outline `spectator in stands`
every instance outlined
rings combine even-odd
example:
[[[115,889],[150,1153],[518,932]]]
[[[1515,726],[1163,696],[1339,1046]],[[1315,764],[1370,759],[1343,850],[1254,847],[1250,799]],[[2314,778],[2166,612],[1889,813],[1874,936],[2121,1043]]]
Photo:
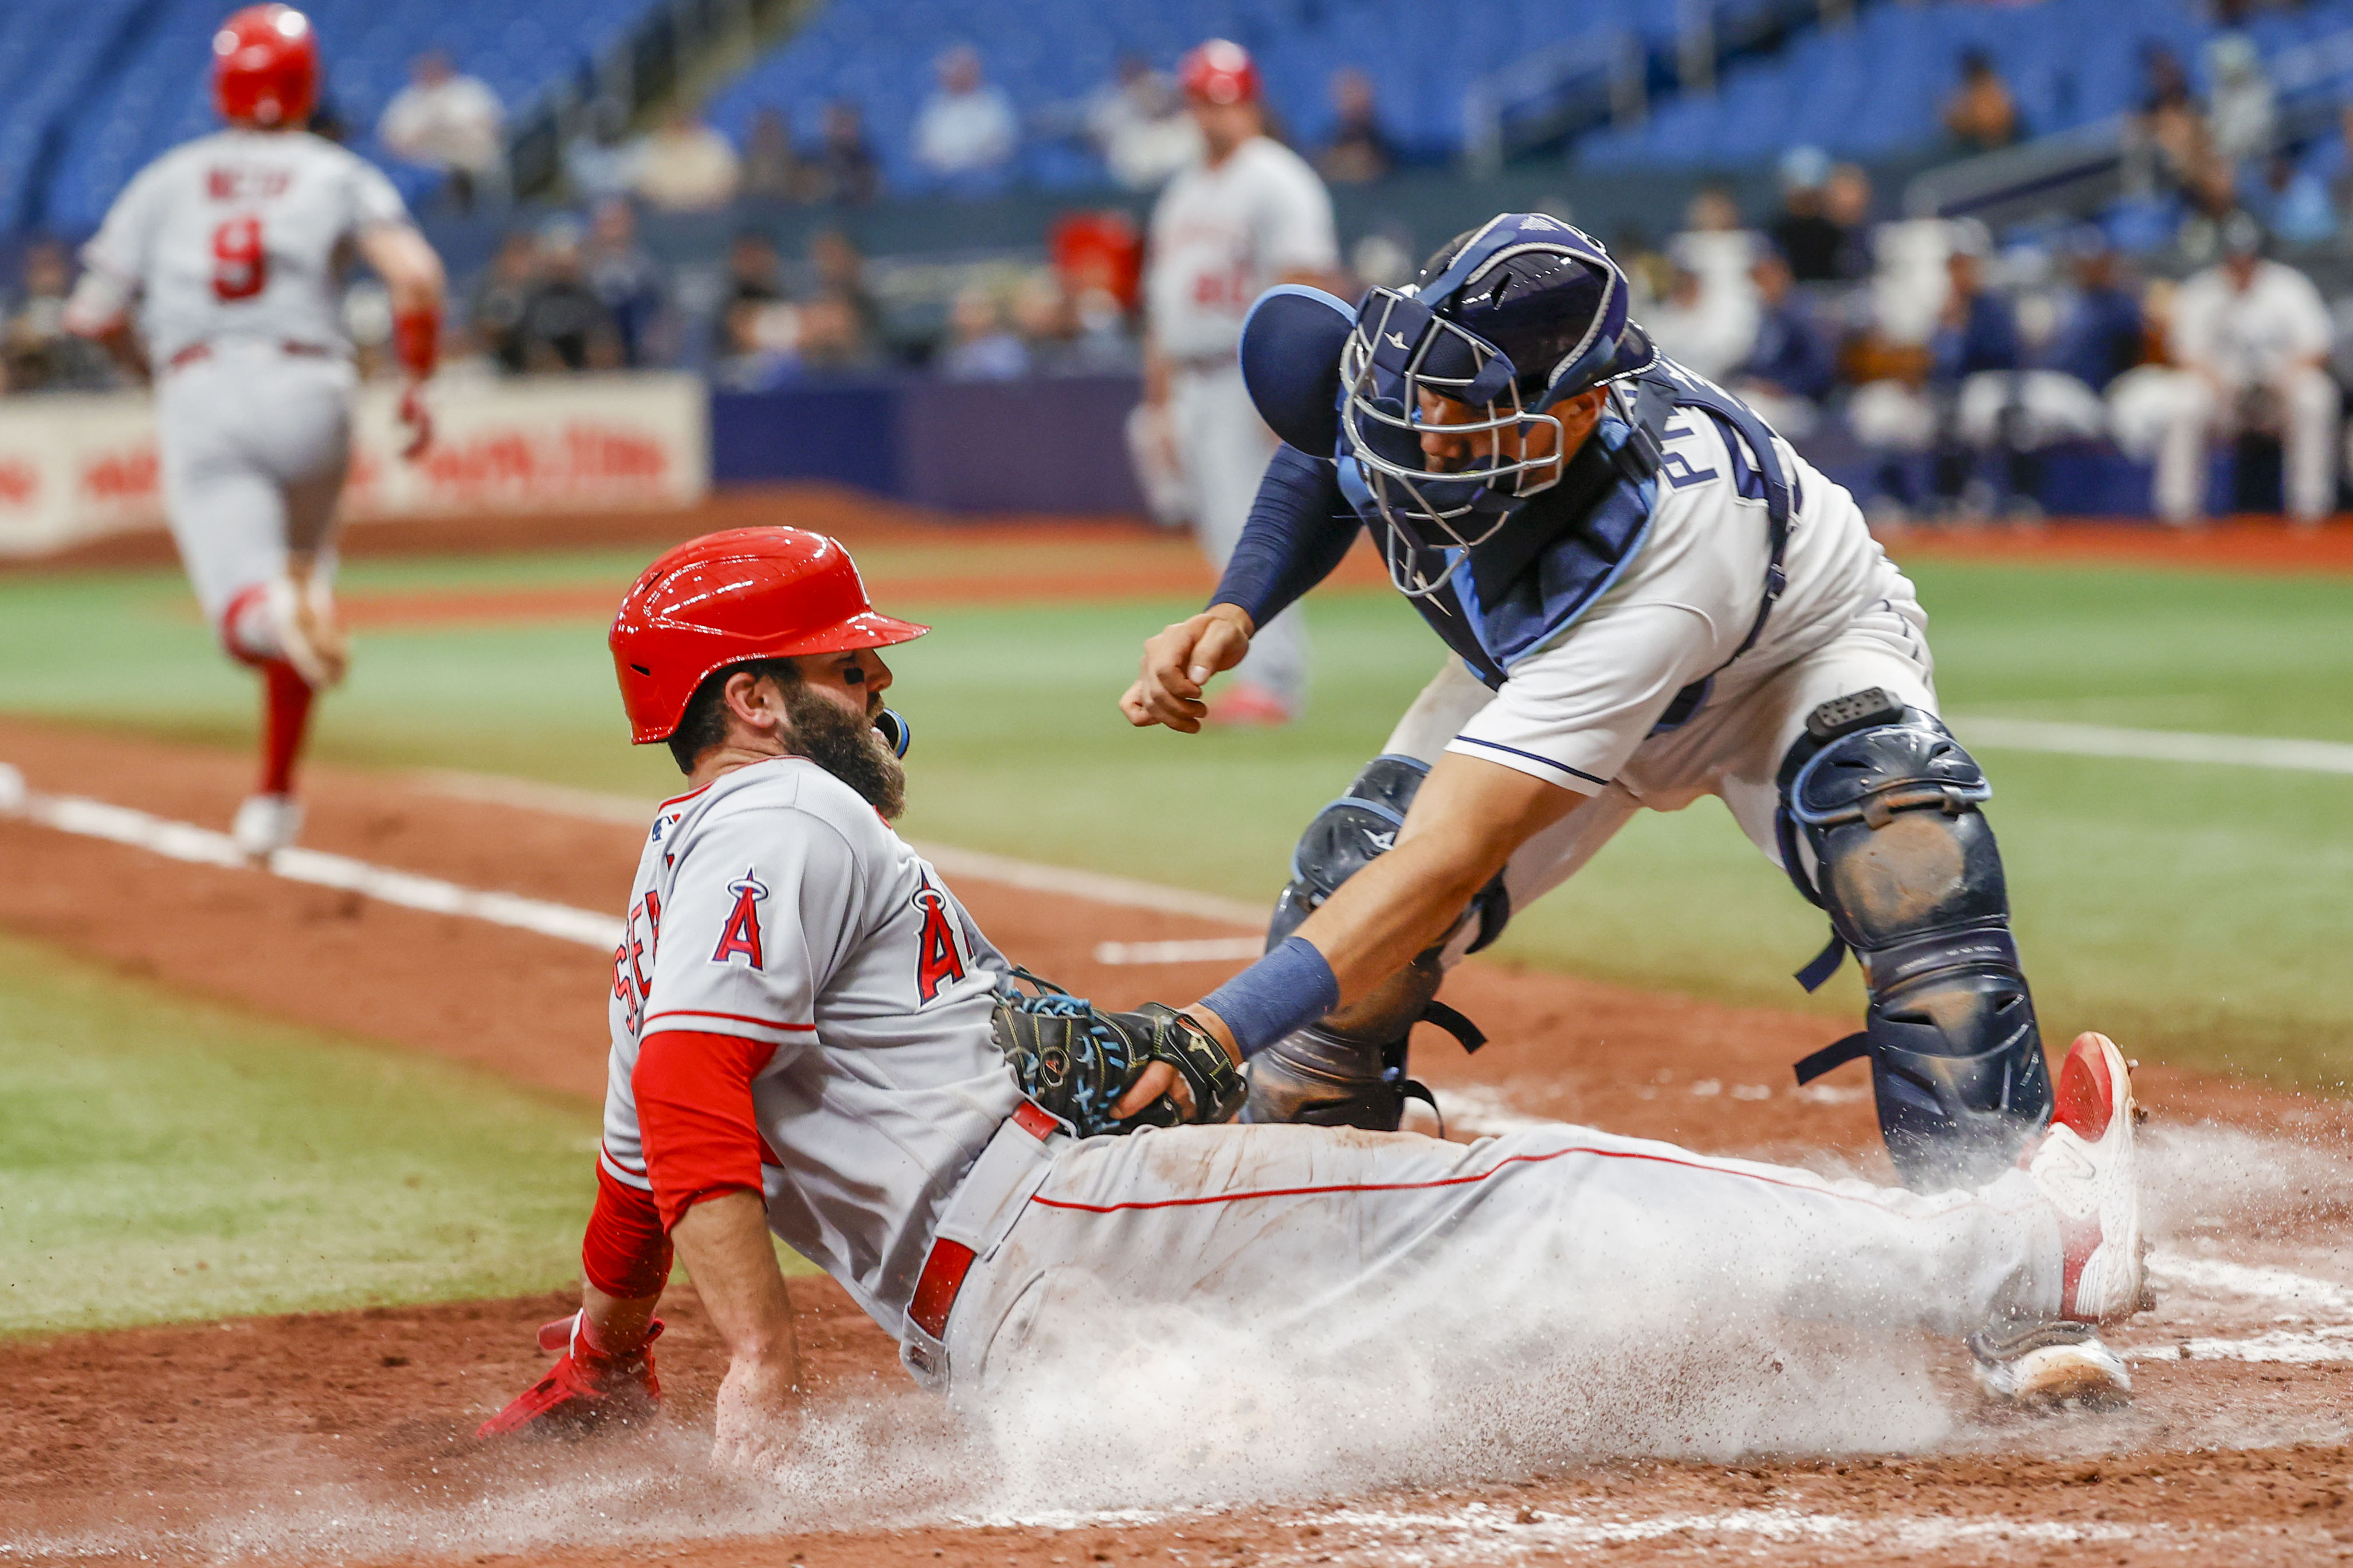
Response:
[[[449,197],[459,211],[471,211],[479,201],[503,194],[503,108],[492,89],[478,79],[458,73],[447,54],[435,49],[420,57],[412,67],[412,81],[390,100],[378,121],[378,137],[397,158],[446,173]]]
[[[1818,147],[1799,146],[1786,153],[1779,163],[1779,179],[1783,209],[1768,227],[1767,236],[1796,281],[1812,283],[1841,280],[1851,276],[1842,267],[1847,234],[1825,214],[1823,187],[1831,174],[1830,158]]]
[[[469,325],[477,349],[506,374],[522,374],[526,359],[522,325],[539,275],[538,241],[531,232],[519,229],[508,233],[475,289],[469,310]]]
[[[938,88],[923,105],[914,129],[914,157],[931,174],[957,184],[984,180],[1009,164],[1018,146],[1018,124],[1010,103],[1001,89],[984,80],[980,55],[970,44],[958,44],[943,52],[936,63]]]
[[[2183,282],[2175,299],[2169,349],[2180,370],[2158,447],[2156,499],[2160,518],[2178,526],[2195,524],[2203,512],[2208,444],[2215,437],[2252,429],[2276,434],[2281,439],[2286,510],[2299,525],[2316,525],[2332,508],[2335,498],[2339,407],[2339,391],[2325,368],[2334,339],[2333,321],[2319,292],[2304,272],[2263,256],[2264,237],[2253,218],[2242,213],[2223,226],[2224,260]]]
[[[1947,131],[1964,151],[1975,153],[2009,146],[2021,138],[2023,129],[2016,102],[1990,57],[1981,49],[1972,48],[1963,51],[1959,63],[1960,84],[1943,107],[1942,117]]]
[[[2278,114],[2274,89],[2253,42],[2242,34],[2223,34],[2209,45],[2208,62],[2214,86],[2207,121],[2208,139],[2214,152],[2234,169],[2271,152]]]
[[[742,168],[741,195],[755,200],[784,201],[808,199],[811,179],[793,142],[788,119],[781,110],[769,105],[755,111],[747,132]]]
[[[1871,237],[1874,193],[1868,173],[1857,163],[1841,163],[1833,168],[1823,190],[1824,214],[1842,235],[1840,272],[1842,280],[1868,277],[1874,265]]]
[[[1746,357],[1729,371],[1726,384],[1751,404],[1781,434],[1795,441],[1810,437],[1819,423],[1819,405],[1832,389],[1835,369],[1828,333],[1808,300],[1798,289],[1790,260],[1776,247],[1761,247],[1750,272],[1758,300],[1757,325]]]
[[[878,194],[880,183],[878,163],[863,131],[861,115],[856,105],[843,99],[828,104],[822,121],[823,133],[812,177],[812,199],[854,207],[870,205]]]
[[[1113,80],[1096,92],[1085,114],[1088,134],[1114,178],[1130,190],[1155,190],[1178,170],[1200,157],[1202,142],[1198,126],[1187,110],[1173,79],[1136,55],[1122,57]]]
[[[984,284],[969,284],[957,293],[951,310],[951,339],[940,360],[939,372],[946,379],[970,381],[1018,379],[1029,371],[1029,353],[1022,339],[1008,328],[996,291]]]
[[[544,226],[539,237],[537,278],[527,300],[519,330],[524,369],[533,373],[616,369],[623,363],[621,342],[614,319],[586,279],[580,227],[569,219],[560,219]]]
[[[70,255],[62,243],[46,239],[30,244],[24,255],[22,292],[0,326],[0,392],[102,390],[116,384],[113,360],[97,342],[64,330],[64,310],[75,279]]]
[[[620,363],[633,368],[653,358],[653,342],[666,299],[660,269],[638,240],[635,211],[624,198],[609,197],[596,205],[585,256],[585,275],[588,285],[609,316],[617,339]]]
[[[858,300],[841,289],[823,289],[798,308],[796,350],[799,369],[809,375],[831,375],[869,372],[880,367],[881,355],[861,315]]]
[[[748,229],[736,234],[728,250],[726,289],[717,322],[713,352],[722,358],[753,352],[761,338],[759,324],[763,310],[786,300],[781,263],[776,246],[765,233]]]
[[[1659,349],[1698,374],[1720,381],[1748,359],[1757,336],[1758,318],[1756,304],[1745,277],[1739,292],[1725,288],[1684,265],[1674,266],[1665,295],[1642,319]]]
[[[1697,276],[1712,303],[1736,300],[1754,309],[1754,291],[1749,274],[1761,237],[1745,226],[1729,189],[1713,184],[1701,187],[1687,206],[1685,229],[1669,240],[1666,253],[1675,265]]]
[[[2142,362],[2147,348],[2141,299],[2124,279],[2119,257],[2097,226],[2086,226],[2070,238],[2074,288],[2064,302],[2043,360],[2045,367],[2075,378],[2095,393],[2105,394],[2116,379]]]
[[[2166,186],[2184,184],[2207,150],[2207,122],[2195,96],[2187,72],[2170,47],[2151,40],[2141,47],[2145,90],[2133,125],[2135,142],[2155,160],[2146,177]]]
[[[640,199],[658,210],[678,213],[719,211],[730,205],[737,194],[740,168],[733,146],[690,108],[679,107],[669,115],[660,128],[646,139],[636,167],[634,191]]]
[[[859,338],[869,343],[879,342],[882,322],[881,307],[865,282],[863,257],[848,237],[837,228],[819,230],[809,241],[807,256],[820,295],[833,297],[846,304],[856,319]]]
[[[577,132],[563,145],[562,157],[565,177],[575,197],[592,204],[628,195],[634,185],[638,160],[643,146],[628,136],[628,116],[619,101],[608,96],[598,96],[585,107]]]
[[[1330,98],[1336,118],[1333,135],[1318,155],[1316,163],[1326,181],[1332,184],[1370,184],[1385,178],[1397,165],[1398,156],[1381,127],[1376,89],[1368,74],[1350,65],[1334,71],[1330,83]]]

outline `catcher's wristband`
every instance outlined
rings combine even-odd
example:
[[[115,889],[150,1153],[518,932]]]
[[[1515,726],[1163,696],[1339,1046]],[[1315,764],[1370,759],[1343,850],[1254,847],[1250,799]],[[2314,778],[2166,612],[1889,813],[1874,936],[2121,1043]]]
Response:
[[[396,360],[415,380],[429,378],[437,367],[442,321],[440,310],[427,308],[413,310],[397,314],[394,319],[393,342]]]
[[[1227,1025],[1245,1059],[1338,1007],[1340,995],[1337,981],[1327,961],[1313,944],[1294,934],[1203,999],[1201,1003]]]

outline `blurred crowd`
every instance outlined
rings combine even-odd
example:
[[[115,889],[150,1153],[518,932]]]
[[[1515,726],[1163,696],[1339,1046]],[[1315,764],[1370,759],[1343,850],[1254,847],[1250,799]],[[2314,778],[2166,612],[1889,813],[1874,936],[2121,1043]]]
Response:
[[[1781,158],[1779,208],[1751,227],[1725,189],[1704,190],[1690,205],[1683,229],[1661,245],[1619,237],[1641,293],[1636,310],[1669,353],[1739,391],[1794,439],[1849,454],[1871,510],[1882,519],[2033,517],[2047,460],[2067,446],[2099,443],[2157,466],[2155,506],[2169,521],[2188,521],[2207,507],[2207,454],[2219,440],[2277,445],[2285,510],[2306,518],[2335,510],[2344,460],[2342,389],[2353,384],[2353,331],[2342,249],[2353,224],[2353,109],[2301,147],[2283,143],[2273,89],[2245,37],[2225,32],[2211,43],[2204,100],[2178,58],[2160,45],[2142,49],[2147,90],[2127,128],[2124,191],[2091,221],[2029,226],[2000,238],[1973,221],[1883,220],[1867,172],[1801,147]],[[1963,54],[1942,117],[1957,152],[1992,152],[2026,135],[2014,99],[1989,58]],[[2340,291],[2336,300],[2282,253],[2314,258]]]

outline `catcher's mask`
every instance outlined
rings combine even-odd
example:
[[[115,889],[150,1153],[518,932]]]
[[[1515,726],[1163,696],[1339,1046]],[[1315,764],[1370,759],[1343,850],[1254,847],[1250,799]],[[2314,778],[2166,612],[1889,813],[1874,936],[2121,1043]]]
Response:
[[[1628,320],[1628,281],[1600,244],[1569,225],[1541,214],[1504,214],[1439,251],[1413,286],[1368,291],[1340,355],[1342,442],[1389,528],[1388,563],[1393,584],[1409,596],[1421,597],[1442,588],[1472,548],[1494,535],[1518,501],[1556,484],[1566,465],[1561,423],[1551,408],[1596,384],[1647,368],[1657,357],[1648,336]],[[1455,471],[1432,471],[1419,443],[1427,428],[1419,402],[1424,393],[1468,406],[1475,416],[1443,428],[1486,452]],[[1549,425],[1554,435],[1542,456],[1527,457],[1527,436]],[[1503,457],[1504,432],[1522,437],[1518,458]]]

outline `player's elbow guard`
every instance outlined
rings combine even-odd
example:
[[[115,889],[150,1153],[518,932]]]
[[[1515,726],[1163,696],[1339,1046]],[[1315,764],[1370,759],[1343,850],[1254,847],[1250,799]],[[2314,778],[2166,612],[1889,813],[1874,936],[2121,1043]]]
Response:
[[[396,358],[413,379],[421,381],[430,377],[437,367],[442,327],[442,313],[438,305],[409,309],[395,316],[393,340]]]

